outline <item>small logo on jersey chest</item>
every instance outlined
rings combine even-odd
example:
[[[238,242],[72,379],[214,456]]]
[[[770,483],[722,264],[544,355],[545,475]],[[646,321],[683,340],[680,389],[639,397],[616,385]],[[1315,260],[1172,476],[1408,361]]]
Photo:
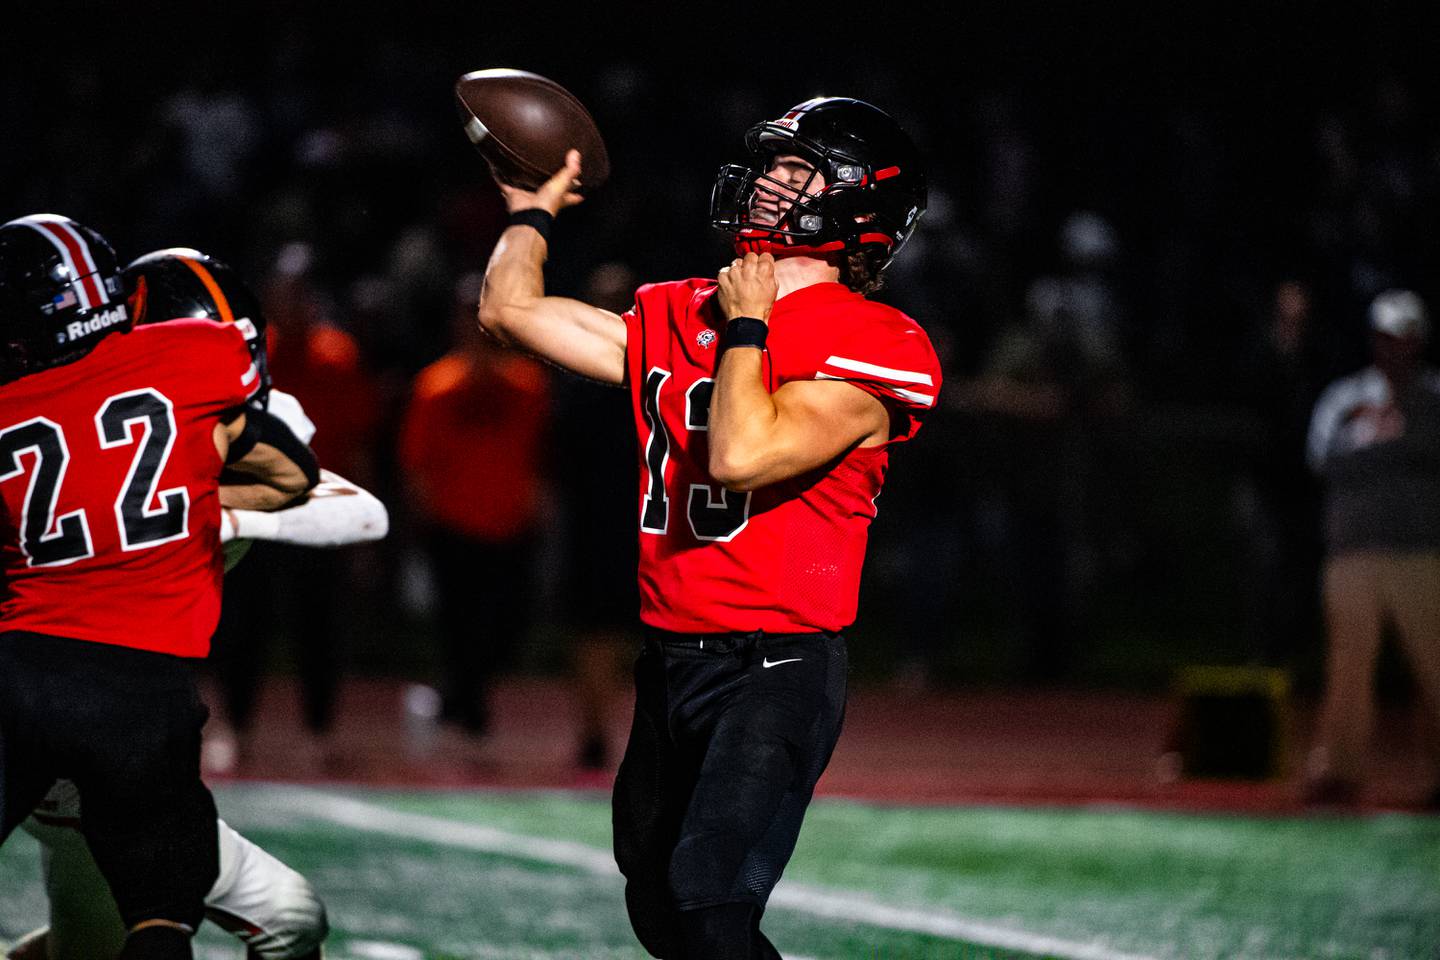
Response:
[[[697,334],[696,341],[699,346],[703,348],[710,348],[715,342],[717,338],[716,332],[712,329],[704,329]]]

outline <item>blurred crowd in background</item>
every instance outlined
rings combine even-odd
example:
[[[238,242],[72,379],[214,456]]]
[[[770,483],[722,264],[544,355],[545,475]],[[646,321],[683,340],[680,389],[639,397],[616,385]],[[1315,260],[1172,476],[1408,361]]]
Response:
[[[743,130],[814,94],[861,96],[892,112],[923,146],[932,176],[929,211],[880,296],[921,320],[942,354],[947,388],[919,440],[896,453],[874,530],[852,656],[861,675],[913,685],[1012,682],[1156,685],[1182,662],[1295,665],[1314,688],[1323,652],[1316,586],[1321,554],[1316,484],[1304,464],[1305,427],[1326,383],[1369,362],[1366,305],[1383,289],[1407,286],[1440,307],[1440,117],[1431,63],[1406,24],[1293,23],[1278,13],[1258,31],[1179,19],[1158,35],[1068,20],[987,23],[895,13],[883,23],[795,23],[778,32],[612,19],[571,25],[584,47],[494,11],[329,15],[300,4],[258,3],[222,13],[203,44],[174,24],[117,19],[93,56],[52,61],[23,30],[0,39],[0,212],[7,218],[41,210],[68,214],[104,232],[125,260],[161,246],[192,245],[241,269],[264,299],[276,386],[297,395],[316,424],[321,463],[373,490],[390,507],[393,533],[385,543],[324,555],[257,546],[230,594],[267,597],[242,624],[232,708],[241,710],[265,670],[292,665],[313,679],[313,715],[322,720],[342,671],[386,672],[435,681],[504,669],[561,670],[576,646],[633,630],[634,442],[627,398],[498,351],[473,328],[478,276],[504,223],[503,203],[457,122],[449,88],[460,72],[494,65],[527,68],[559,80],[591,107],[609,144],[615,175],[595,197],[562,217],[553,242],[549,289],[622,311],[639,282],[710,274],[730,256],[707,220],[710,184],[719,165],[739,159]]]

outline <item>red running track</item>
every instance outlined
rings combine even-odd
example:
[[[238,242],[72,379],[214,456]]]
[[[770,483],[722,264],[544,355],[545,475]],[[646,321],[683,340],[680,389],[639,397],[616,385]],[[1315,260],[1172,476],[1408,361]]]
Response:
[[[852,690],[844,734],[819,793],[896,804],[1115,804],[1193,810],[1302,813],[1297,777],[1313,718],[1308,708],[1296,708],[1287,777],[1270,782],[1161,780],[1159,760],[1174,719],[1175,703],[1162,696],[1074,690],[964,690],[921,694],[878,687]],[[611,763],[606,771],[588,772],[576,767],[578,712],[563,681],[521,678],[504,681],[494,692],[494,724],[489,736],[475,741],[406,709],[408,683],[399,680],[350,679],[340,693],[335,731],[323,740],[302,733],[297,688],[286,678],[272,678],[260,699],[257,724],[233,769],[209,774],[212,779],[298,780],[405,787],[606,788],[629,728],[629,701],[621,690],[608,716]],[[1405,709],[1382,711],[1377,728],[1371,778],[1361,810],[1415,809],[1429,790],[1416,724]],[[207,728],[207,745],[223,744],[225,724],[217,718]]]

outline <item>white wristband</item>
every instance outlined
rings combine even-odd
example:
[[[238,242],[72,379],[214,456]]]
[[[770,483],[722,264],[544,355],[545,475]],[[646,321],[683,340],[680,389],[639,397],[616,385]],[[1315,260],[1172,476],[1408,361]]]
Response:
[[[230,512],[235,524],[236,537],[263,540],[273,540],[277,538],[280,530],[280,518],[279,513],[236,509]]]

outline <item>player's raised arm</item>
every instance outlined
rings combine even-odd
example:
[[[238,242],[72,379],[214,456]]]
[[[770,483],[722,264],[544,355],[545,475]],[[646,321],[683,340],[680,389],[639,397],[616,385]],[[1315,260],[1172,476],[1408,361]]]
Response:
[[[479,322],[483,329],[500,340],[592,380],[618,385],[625,381],[626,325],[618,314],[571,299],[544,295],[543,267],[548,251],[548,228],[559,211],[582,201],[580,194],[573,189],[582,171],[579,152],[571,150],[565,166],[534,192],[499,183],[512,219],[489,260],[479,306]]]

